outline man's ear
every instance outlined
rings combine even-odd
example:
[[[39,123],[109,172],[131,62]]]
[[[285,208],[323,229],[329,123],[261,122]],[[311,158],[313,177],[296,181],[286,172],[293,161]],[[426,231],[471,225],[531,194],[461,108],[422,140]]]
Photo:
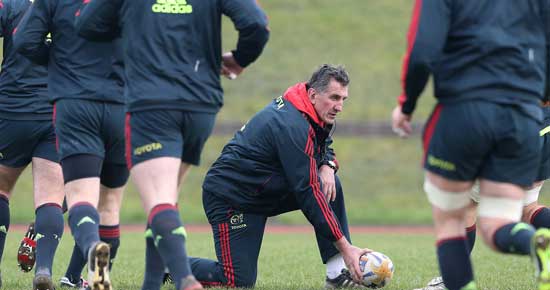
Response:
[[[308,96],[312,104],[315,104],[316,98],[316,93],[315,89],[311,88],[310,87],[307,91]]]

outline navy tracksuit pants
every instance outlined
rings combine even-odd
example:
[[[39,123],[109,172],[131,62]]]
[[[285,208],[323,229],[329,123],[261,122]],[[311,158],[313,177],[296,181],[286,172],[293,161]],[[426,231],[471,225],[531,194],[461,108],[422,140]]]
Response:
[[[206,259],[190,257],[190,264],[193,275],[205,286],[241,287],[247,288],[255,285],[257,274],[257,263],[268,215],[255,214],[239,211],[233,208],[222,199],[209,192],[203,192],[203,204],[213,231],[216,253],[218,261]],[[342,188],[339,180],[336,175],[336,183],[337,197],[330,205],[338,220],[343,233],[351,243]],[[331,241],[319,235],[316,230],[317,243],[323,263],[327,262],[329,258],[339,253]],[[289,195],[288,200],[276,215],[300,209],[293,195]]]

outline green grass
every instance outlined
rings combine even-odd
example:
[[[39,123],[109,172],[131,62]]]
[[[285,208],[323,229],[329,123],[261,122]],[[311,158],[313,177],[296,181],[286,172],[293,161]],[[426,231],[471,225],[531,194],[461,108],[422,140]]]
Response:
[[[388,119],[391,109],[396,105],[396,97],[401,93],[401,65],[406,46],[406,34],[409,24],[413,1],[405,0],[384,1],[380,0],[363,1],[359,0],[265,0],[260,2],[269,17],[271,34],[263,55],[254,63],[235,81],[223,81],[226,105],[220,114],[220,120],[246,120],[271,99],[280,95],[290,86],[299,81],[306,81],[317,66],[323,63],[344,64],[348,70],[351,78],[350,95],[342,114],[342,119],[359,121]],[[234,49],[236,34],[230,21],[226,20],[224,24],[224,50]],[[417,115],[420,121],[432,107],[431,88],[425,97]]]
[[[321,289],[324,282],[324,266],[321,264],[313,234],[269,234],[265,235],[259,261],[259,274],[256,289]],[[434,238],[430,235],[370,234],[351,234],[355,244],[364,247],[368,247],[387,254],[393,261],[396,268],[393,281],[385,289],[403,290],[422,286],[437,273],[437,268],[434,245]],[[532,266],[528,258],[524,257],[497,254],[489,250],[479,240],[473,253],[475,275],[480,289],[519,290],[535,289]],[[115,290],[139,289],[143,278],[144,260],[144,242],[142,234],[132,233],[123,233],[123,241],[112,273]],[[32,274],[23,273],[17,270],[15,255],[17,244],[22,233],[10,233],[1,267],[4,286],[2,289],[11,290],[29,289],[32,279]],[[187,245],[190,255],[213,258],[214,254],[212,238],[210,234],[190,233]],[[69,233],[64,234],[54,265],[54,277],[57,281],[64,273],[72,248],[73,243]],[[164,286],[163,290],[173,288]]]
[[[431,211],[422,189],[423,176],[420,161],[422,154],[419,138],[404,140],[396,138],[376,138],[372,139],[350,138],[336,138],[334,146],[341,164],[339,175],[342,181],[345,195],[349,221],[353,224],[431,224]],[[180,194],[180,202],[183,219],[187,223],[207,223],[202,206],[201,185],[209,165],[217,158],[222,147],[230,137],[214,136],[208,142],[203,154],[203,165],[193,168]],[[32,199],[32,184],[29,170],[27,170],[18,183],[10,203],[12,223],[26,223],[34,218]],[[141,207],[140,198],[130,181],[123,202],[122,223],[144,223],[145,215]],[[275,218],[276,222],[288,224],[300,224],[307,223],[300,211]],[[550,201],[550,191],[546,185],[541,193],[541,202],[547,205]]]

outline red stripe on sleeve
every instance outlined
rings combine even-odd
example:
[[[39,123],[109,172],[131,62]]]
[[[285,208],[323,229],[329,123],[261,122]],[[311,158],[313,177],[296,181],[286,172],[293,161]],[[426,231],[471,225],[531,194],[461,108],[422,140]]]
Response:
[[[425,162],[430,142],[432,137],[435,130],[435,128],[439,118],[442,106],[440,104],[435,107],[435,108],[430,118],[425,126],[424,134],[423,139],[423,145],[424,153],[423,162]]]
[[[333,234],[338,241],[343,235],[325,199],[324,195],[321,191],[319,185],[317,171],[317,166],[315,158],[313,156],[314,151],[313,138],[316,137],[312,127],[310,125],[308,137],[306,145],[306,153],[310,159],[310,186],[312,189],[315,198]]]
[[[403,59],[402,72],[401,78],[402,86],[402,94],[398,98],[398,103],[402,106],[407,99],[405,90],[405,86],[408,68],[410,57],[410,55],[414,46],[414,42],[415,42],[419,24],[419,20],[421,12],[422,0],[416,0],[415,3],[411,20],[407,36],[407,50],[405,55]]]

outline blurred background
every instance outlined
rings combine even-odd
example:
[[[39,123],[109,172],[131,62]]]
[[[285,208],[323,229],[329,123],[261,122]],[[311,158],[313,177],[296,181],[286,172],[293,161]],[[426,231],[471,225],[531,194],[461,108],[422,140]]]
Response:
[[[431,223],[431,210],[422,190],[423,178],[421,164],[422,151],[419,133],[406,140],[395,137],[389,133],[390,114],[396,103],[396,98],[400,93],[401,62],[406,46],[406,37],[413,1],[405,0],[264,0],[260,3],[270,19],[271,36],[263,55],[237,79],[233,81],[222,80],[225,91],[225,105],[218,116],[216,133],[210,138],[203,152],[201,166],[193,168],[180,194],[180,210],[185,224],[199,224],[206,223],[201,197],[201,185],[207,169],[220,153],[222,147],[232,136],[234,128],[238,128],[255,113],[296,82],[306,81],[317,66],[324,63],[343,64],[350,74],[350,95],[337,122],[334,145],[341,167],[338,173],[343,184],[350,223],[354,225],[390,225],[395,224],[422,225]],[[10,204],[12,223],[27,223],[34,219],[32,199],[32,185],[29,168],[18,182]],[[124,199],[121,219],[123,224],[143,224],[146,218],[138,194],[130,181]],[[431,88],[427,87],[414,116],[414,122],[423,123],[434,105]],[[224,52],[233,49],[236,44],[237,35],[230,20],[224,19]],[[307,224],[300,211],[272,218],[270,222],[286,224]],[[541,194],[544,203],[548,204],[550,192],[546,186]]]

